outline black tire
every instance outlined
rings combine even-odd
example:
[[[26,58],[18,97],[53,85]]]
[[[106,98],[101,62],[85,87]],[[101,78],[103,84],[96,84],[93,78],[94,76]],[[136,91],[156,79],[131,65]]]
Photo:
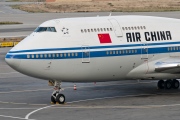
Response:
[[[172,88],[177,89],[179,88],[179,81],[175,79],[172,81]]]
[[[164,89],[165,88],[165,84],[164,80],[159,80],[157,84],[159,90],[160,89]]]
[[[167,89],[171,89],[172,87],[172,80],[166,80],[165,83],[165,88]]]
[[[58,102],[60,104],[64,104],[65,102],[65,96],[63,94],[59,94],[56,98],[56,102]]]
[[[54,97],[52,95],[51,97],[51,101],[54,105],[56,102],[56,101]]]

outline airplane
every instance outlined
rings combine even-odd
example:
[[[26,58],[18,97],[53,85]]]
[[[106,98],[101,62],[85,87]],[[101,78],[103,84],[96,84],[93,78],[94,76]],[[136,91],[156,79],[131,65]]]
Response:
[[[102,82],[109,81],[132,80],[159,80],[156,85],[160,89],[178,89],[179,85],[180,71],[180,19],[148,16],[130,15],[125,15],[123,16],[109,16],[66,18],[55,19],[47,21],[38,26],[34,31],[6,54],[5,59],[8,65],[17,71],[26,75],[41,79],[48,80],[50,85],[54,86],[54,91],[51,97],[51,102],[63,104],[65,101],[65,95],[61,94],[61,82]]]

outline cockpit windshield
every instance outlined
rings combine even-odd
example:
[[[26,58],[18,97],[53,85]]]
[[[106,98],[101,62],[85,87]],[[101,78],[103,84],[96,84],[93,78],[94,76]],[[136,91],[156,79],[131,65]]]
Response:
[[[52,32],[56,32],[56,31],[55,27],[38,27],[33,31],[36,32],[46,32],[44,31]]]

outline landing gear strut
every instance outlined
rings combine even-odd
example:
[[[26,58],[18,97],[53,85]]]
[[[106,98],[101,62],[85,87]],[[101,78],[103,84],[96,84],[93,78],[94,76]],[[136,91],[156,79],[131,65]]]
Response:
[[[51,103],[56,104],[54,103],[64,104],[65,102],[65,96],[62,94],[60,94],[60,91],[62,91],[61,84],[62,83],[58,81],[54,81],[53,85],[54,83],[54,90],[51,96]]]
[[[172,79],[169,79],[165,81],[163,80],[159,80],[157,84],[157,87],[160,89],[169,89],[173,88],[174,89],[178,89],[179,87],[179,81],[175,79],[171,80]]]

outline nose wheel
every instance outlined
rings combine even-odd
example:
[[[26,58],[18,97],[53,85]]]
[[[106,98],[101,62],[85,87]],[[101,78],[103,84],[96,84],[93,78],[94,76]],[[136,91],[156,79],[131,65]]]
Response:
[[[65,96],[59,92],[63,90],[60,86],[61,86],[61,83],[59,81],[55,81],[54,86],[54,90],[51,96],[51,103],[54,104],[58,103],[59,104],[64,104],[65,102]]]
[[[174,89],[178,89],[179,87],[179,81],[175,79],[171,80],[172,79],[169,79],[165,81],[163,80],[159,80],[157,84],[158,89],[169,89],[173,88]]]
[[[65,96],[62,94],[58,94],[58,96],[56,98],[56,102],[60,104],[64,104],[65,102]]]
[[[54,104],[58,103],[59,104],[64,104],[65,102],[65,96],[63,94],[59,94],[56,96],[51,96],[51,103]]]

